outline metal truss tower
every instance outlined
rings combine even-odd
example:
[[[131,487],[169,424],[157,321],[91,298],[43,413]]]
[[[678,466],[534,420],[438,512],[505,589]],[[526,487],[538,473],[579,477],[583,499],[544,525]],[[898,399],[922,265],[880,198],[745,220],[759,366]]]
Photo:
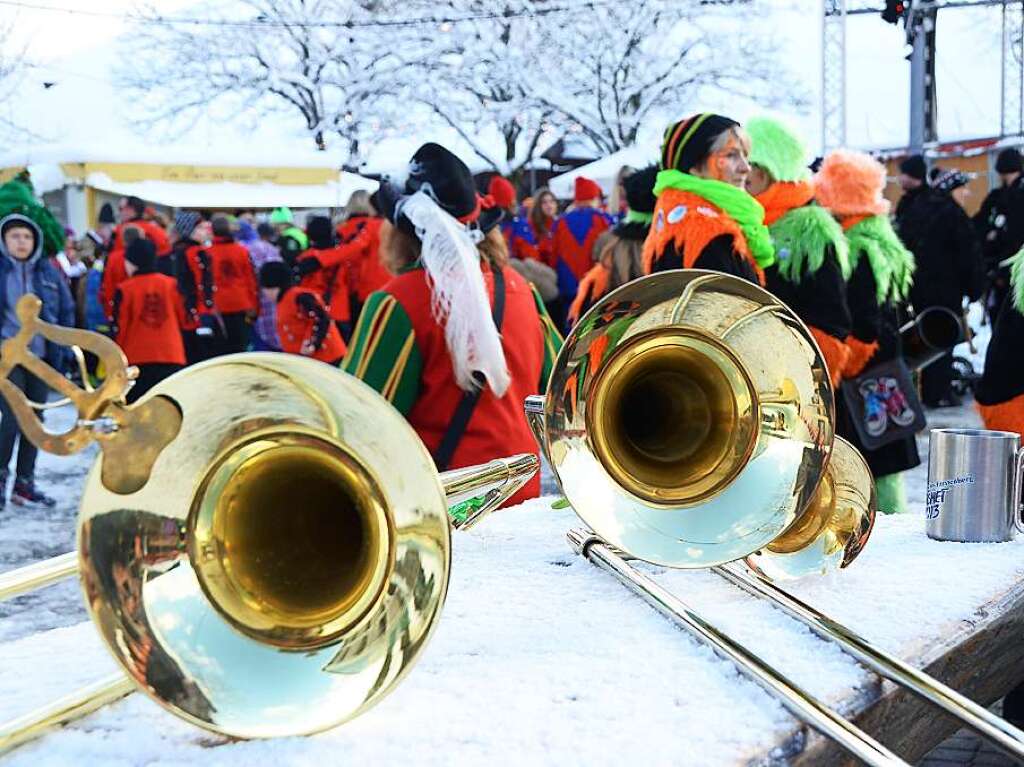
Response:
[[[905,0],[912,25],[907,40],[918,49],[916,76],[917,87],[911,87],[911,146],[935,140],[935,124],[936,106],[934,97],[935,23],[937,10],[987,6],[1002,6],[1002,33],[1000,129],[1001,136],[1024,136],[1024,0]],[[849,16],[868,14],[880,15],[884,2],[880,0],[823,0],[821,104],[823,144],[825,151],[844,145],[846,136],[846,21]]]

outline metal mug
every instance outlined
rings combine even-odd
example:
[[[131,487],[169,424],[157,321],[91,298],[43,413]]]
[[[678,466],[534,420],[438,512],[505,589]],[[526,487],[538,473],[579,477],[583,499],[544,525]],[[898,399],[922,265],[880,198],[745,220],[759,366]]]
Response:
[[[1020,447],[1020,435],[1013,432],[972,429],[948,428],[931,430],[926,510],[926,534],[933,539],[964,542],[991,542],[1008,541],[1013,538],[1015,527],[1024,533],[1024,521],[1021,517],[1021,491],[1024,478],[1024,451]]]

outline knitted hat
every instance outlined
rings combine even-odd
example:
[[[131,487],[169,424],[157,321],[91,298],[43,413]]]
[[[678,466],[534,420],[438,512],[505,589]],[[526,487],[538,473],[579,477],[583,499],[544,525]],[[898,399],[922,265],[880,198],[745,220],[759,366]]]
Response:
[[[996,171],[1001,174],[1018,173],[1024,171],[1024,161],[1020,152],[1015,148],[1011,147],[1003,150],[999,153],[996,163]]]
[[[657,199],[653,192],[658,170],[656,166],[651,165],[628,176],[623,182],[628,206],[631,211],[653,214],[657,203]]]
[[[131,243],[127,248],[125,252],[125,257],[126,261],[136,266],[142,272],[151,271],[155,268],[156,260],[156,246],[152,241],[144,238],[139,238]]]
[[[737,122],[729,118],[711,113],[700,113],[670,125],[665,132],[662,147],[660,169],[665,170],[675,169],[687,173],[707,159],[711,147],[719,135],[726,131],[739,126]]]
[[[932,187],[939,191],[949,193],[956,189],[969,183],[970,178],[967,174],[955,169],[943,170],[935,176],[932,182]]]
[[[819,203],[838,216],[871,215],[883,215],[888,213],[890,205],[882,196],[886,178],[885,168],[877,161],[865,153],[841,149],[833,152],[825,158],[814,180],[815,196]]]
[[[748,159],[750,164],[759,166],[770,174],[774,181],[781,182],[805,181],[810,175],[807,168],[807,152],[801,138],[790,128],[781,122],[765,117],[756,117],[747,122],[744,127],[751,140],[751,150]]]
[[[293,215],[289,208],[283,206],[273,210],[270,215],[269,221],[272,225],[285,224],[292,224],[294,220]]]
[[[306,232],[313,247],[322,249],[333,247],[334,243],[334,233],[330,219],[324,216],[312,216],[307,223]]]
[[[185,238],[189,238],[201,220],[199,214],[193,211],[181,211],[176,214],[174,227],[180,237]]]
[[[900,172],[912,178],[922,181],[924,181],[927,173],[927,167],[923,156],[919,154],[915,154],[906,158],[900,163],[899,168]]]
[[[488,193],[493,199],[497,206],[504,209],[510,209],[514,207],[516,203],[516,190],[512,183],[503,177],[495,174],[490,180],[488,187]]]
[[[288,265],[282,261],[268,261],[260,268],[259,275],[259,283],[261,287],[274,288],[283,288],[291,286],[293,282],[293,277],[292,272]]]
[[[603,193],[599,184],[591,179],[581,176],[575,178],[574,197],[574,202],[579,203],[601,198]]]

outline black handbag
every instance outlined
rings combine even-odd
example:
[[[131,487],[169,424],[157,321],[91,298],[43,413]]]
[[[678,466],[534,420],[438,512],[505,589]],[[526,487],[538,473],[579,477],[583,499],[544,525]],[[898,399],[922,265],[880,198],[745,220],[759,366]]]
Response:
[[[853,379],[843,380],[840,389],[859,439],[864,448],[872,450],[915,434],[926,427],[926,417],[910,372],[902,357],[874,365]]]

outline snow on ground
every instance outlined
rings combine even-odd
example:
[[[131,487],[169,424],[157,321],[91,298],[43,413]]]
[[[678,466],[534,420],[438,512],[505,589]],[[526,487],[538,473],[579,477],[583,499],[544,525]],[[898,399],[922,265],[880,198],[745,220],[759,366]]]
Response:
[[[775,700],[567,548],[563,533],[578,522],[570,510],[551,510],[549,497],[495,515],[472,532],[456,535],[451,589],[438,630],[417,668],[385,701],[354,722],[316,737],[265,742],[233,743],[190,727],[139,694],[13,753],[7,764],[173,765],[277,763],[281,765],[391,763],[412,758],[419,764],[609,764],[615,762],[710,764],[746,762],[784,741],[797,725]],[[927,540],[922,513],[926,467],[910,472],[909,491],[914,513],[880,519],[870,545],[853,568],[839,575],[794,584],[793,591],[884,646],[908,656],[966,619],[1024,575],[1024,542],[964,545]],[[23,712],[114,667],[84,614],[76,588],[68,584],[6,606],[0,629],[0,721]],[[655,577],[814,693],[834,702],[875,680],[850,659],[791,620],[705,572],[671,572],[649,566]],[[66,550],[71,544],[77,491],[91,458],[40,457],[40,480],[62,500],[49,514],[8,509],[0,519],[2,568],[8,568]],[[971,407],[929,413],[933,426],[977,424]]]

